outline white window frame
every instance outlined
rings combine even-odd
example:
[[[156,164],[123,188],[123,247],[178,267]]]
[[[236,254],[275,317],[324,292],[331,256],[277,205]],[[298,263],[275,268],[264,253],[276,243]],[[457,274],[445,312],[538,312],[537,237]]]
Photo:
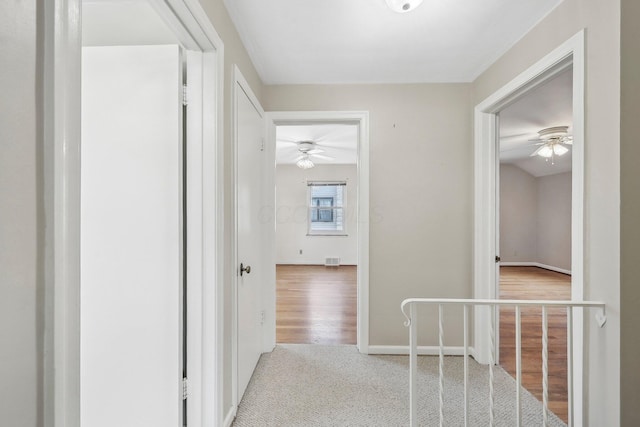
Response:
[[[347,227],[347,181],[326,181],[310,180],[306,183],[308,188],[306,201],[307,209],[307,236],[340,236],[344,237],[348,236]],[[343,186],[343,201],[341,206],[331,206],[334,210],[338,208],[342,209],[343,215],[342,230],[313,230],[312,225],[311,214],[314,207],[311,203],[312,197],[312,188],[315,186]]]

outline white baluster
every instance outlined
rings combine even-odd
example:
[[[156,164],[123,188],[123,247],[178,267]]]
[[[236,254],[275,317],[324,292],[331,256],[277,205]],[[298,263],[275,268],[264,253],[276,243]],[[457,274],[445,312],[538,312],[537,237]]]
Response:
[[[547,307],[542,305],[542,342],[543,346],[542,351],[542,370],[543,378],[542,382],[543,388],[543,426],[548,426],[548,330]]]
[[[439,413],[440,427],[444,427],[444,354],[443,333],[444,335],[443,326],[443,307],[441,303],[438,307],[439,323],[438,321],[439,327]]]
[[[515,334],[516,360],[516,413],[517,427],[521,427],[521,418],[522,420],[521,411],[521,308],[519,305],[515,307],[515,324],[516,330]]]
[[[490,336],[490,346],[491,356],[489,366],[489,398],[490,402],[489,415],[490,419],[489,422],[489,426],[492,427],[495,425],[494,400],[494,366],[496,357],[495,346],[495,319],[496,313],[495,306],[491,306]]]
[[[567,401],[568,407],[568,427],[573,427],[573,354],[573,311],[571,307],[567,307],[567,365],[568,397]]]
[[[417,304],[410,304],[410,381],[410,427],[418,427],[417,412],[417,322]]]
[[[468,351],[468,314],[469,306],[465,304],[463,307],[464,339],[464,380],[464,427],[468,427],[468,361],[469,356]]]

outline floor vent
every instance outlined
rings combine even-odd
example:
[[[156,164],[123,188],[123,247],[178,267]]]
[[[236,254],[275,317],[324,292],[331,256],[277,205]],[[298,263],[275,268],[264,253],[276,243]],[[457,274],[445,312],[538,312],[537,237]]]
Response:
[[[340,264],[340,258],[338,257],[326,257],[325,260],[325,266],[339,266]]]

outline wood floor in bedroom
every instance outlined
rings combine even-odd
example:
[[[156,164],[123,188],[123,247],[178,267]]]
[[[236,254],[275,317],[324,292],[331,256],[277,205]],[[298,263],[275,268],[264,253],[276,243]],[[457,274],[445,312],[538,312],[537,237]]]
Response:
[[[276,265],[276,339],[277,343],[318,344],[356,344],[357,312],[357,266],[328,267],[315,265]]]
[[[500,299],[567,300],[571,299],[571,276],[536,267],[500,267]],[[549,373],[549,409],[567,423],[567,359],[566,308],[550,308],[548,312],[548,329],[549,355],[548,359]],[[536,308],[523,308],[521,312],[522,362],[522,385],[542,401],[542,333],[541,310]],[[516,359],[515,348],[515,309],[503,307],[500,311],[500,365],[515,378]]]

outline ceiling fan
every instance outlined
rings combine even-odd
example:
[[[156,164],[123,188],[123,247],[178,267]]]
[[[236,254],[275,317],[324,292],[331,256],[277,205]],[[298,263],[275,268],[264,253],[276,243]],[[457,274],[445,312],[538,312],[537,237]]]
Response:
[[[284,124],[276,127],[276,161],[280,164],[295,164],[301,168],[307,169],[322,163],[345,164],[356,164],[357,154],[358,126],[349,124],[330,124],[290,125]]]
[[[325,151],[319,148],[318,149],[316,142],[312,141],[297,141],[296,143],[298,151],[300,152],[300,156],[295,160],[298,167],[305,169],[313,168],[315,165],[310,157],[316,157],[320,159],[329,160],[335,160],[334,157],[321,154]]]
[[[550,158],[553,165],[555,156],[561,156],[569,152],[568,146],[572,145],[573,137],[568,134],[568,126],[557,126],[543,129],[538,132],[539,138],[532,140],[528,140],[539,146],[530,156],[538,156],[543,157],[548,162]]]

